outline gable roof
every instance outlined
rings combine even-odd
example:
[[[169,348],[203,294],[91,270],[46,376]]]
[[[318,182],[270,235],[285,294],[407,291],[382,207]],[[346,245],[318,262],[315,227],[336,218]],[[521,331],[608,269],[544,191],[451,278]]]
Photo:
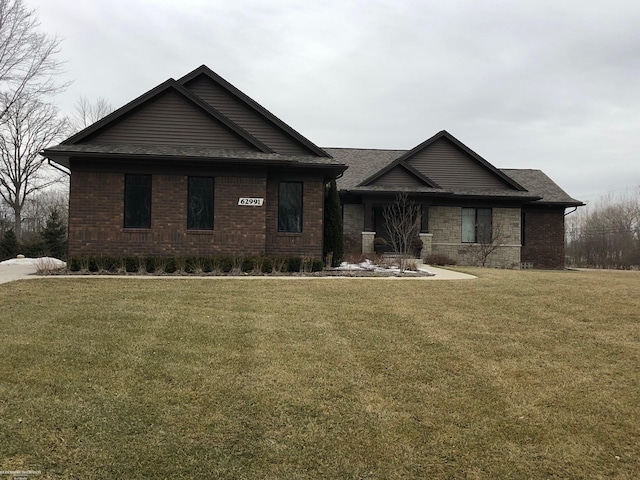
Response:
[[[369,177],[359,184],[361,186],[370,186],[380,180],[393,171],[401,168],[414,178],[420,183],[432,188],[441,188],[440,186],[407,163],[403,160],[397,159],[396,160]]]
[[[525,191],[523,187],[496,168],[445,130],[442,130],[433,136],[412,149],[406,152],[396,159],[387,169],[391,169],[400,164],[407,164],[409,160],[427,149],[443,138],[451,143],[454,147],[461,151],[473,162],[511,188],[518,191]],[[362,182],[363,186],[368,184],[378,177],[374,176],[367,179]],[[437,185],[431,179],[432,185]]]
[[[331,156],[326,151],[319,147],[274,115],[261,105],[238,89],[205,65],[202,65],[178,80],[180,84],[188,88],[188,85],[199,77],[203,76],[221,88],[228,94],[245,107],[249,109],[253,114],[259,116],[261,119],[282,132],[292,140],[302,146],[311,153],[320,156],[327,157]],[[236,123],[242,123],[240,118],[235,118]],[[250,130],[250,126],[246,126],[246,130]],[[230,116],[234,113],[230,111],[228,114]]]
[[[211,118],[212,121],[222,125],[230,132],[239,137],[254,148],[265,153],[273,153],[270,148],[240,127],[209,105],[201,100],[173,79],[169,79],[93,124],[87,127],[76,134],[63,141],[60,145],[70,145],[89,141],[94,137],[106,131],[118,123],[169,92],[173,92]]]
[[[584,204],[571,197],[540,170],[499,169],[500,174],[507,177],[520,186],[522,190],[483,190],[434,188],[426,186],[419,188],[391,188],[383,186],[369,185],[361,185],[362,181],[375,176],[380,170],[388,170],[400,158],[406,155],[409,151],[403,150],[359,149],[341,148],[326,148],[327,152],[331,154],[338,162],[346,164],[348,168],[341,177],[337,179],[337,186],[341,193],[366,194],[391,194],[403,191],[433,196],[441,196],[445,197],[462,196],[469,198],[480,198],[511,199],[532,204],[551,205],[579,206]]]

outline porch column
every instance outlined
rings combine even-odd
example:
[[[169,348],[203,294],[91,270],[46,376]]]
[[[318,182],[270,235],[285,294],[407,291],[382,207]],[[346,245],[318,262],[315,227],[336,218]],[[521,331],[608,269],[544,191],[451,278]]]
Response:
[[[420,233],[419,236],[420,240],[422,240],[423,244],[420,254],[420,258],[424,261],[426,257],[432,253],[432,244],[433,234],[429,233]]]
[[[375,253],[374,242],[375,232],[364,231],[361,235],[362,235],[362,253],[365,254],[371,253]]]

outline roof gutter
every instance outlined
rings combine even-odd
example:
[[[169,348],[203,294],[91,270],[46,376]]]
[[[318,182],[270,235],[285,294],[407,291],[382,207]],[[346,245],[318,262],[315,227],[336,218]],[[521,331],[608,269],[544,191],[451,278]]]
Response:
[[[71,172],[61,165],[55,162],[54,162],[49,158],[47,158],[47,161],[48,165],[52,167],[69,176],[71,175]]]

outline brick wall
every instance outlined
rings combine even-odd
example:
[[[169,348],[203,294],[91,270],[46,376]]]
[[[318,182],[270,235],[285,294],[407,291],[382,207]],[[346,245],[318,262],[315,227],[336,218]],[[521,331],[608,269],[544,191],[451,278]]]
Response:
[[[522,262],[532,263],[533,268],[554,269],[563,269],[565,265],[564,236],[564,207],[537,208],[528,207],[523,209],[524,217],[524,243],[522,249]]]
[[[308,255],[322,259],[324,200],[324,181],[313,181],[307,180],[303,181],[303,224],[301,233],[278,232],[278,207],[277,202],[279,180],[271,179],[267,181],[267,196],[268,200],[266,208],[266,255]]]
[[[186,230],[187,175],[152,175],[151,229],[123,229],[124,173],[114,173],[77,171],[72,174],[70,190],[69,255],[248,255],[265,253],[267,205],[276,201],[268,197],[265,178],[229,176],[216,176],[214,189],[214,231]],[[261,207],[237,206],[239,197],[265,197],[265,204]]]

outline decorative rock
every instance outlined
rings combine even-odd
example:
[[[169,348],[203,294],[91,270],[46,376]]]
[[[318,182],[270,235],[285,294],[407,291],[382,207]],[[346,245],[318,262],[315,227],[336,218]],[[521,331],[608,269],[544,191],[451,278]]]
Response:
[[[15,257],[19,259],[24,259],[25,257],[23,254],[19,254]]]

